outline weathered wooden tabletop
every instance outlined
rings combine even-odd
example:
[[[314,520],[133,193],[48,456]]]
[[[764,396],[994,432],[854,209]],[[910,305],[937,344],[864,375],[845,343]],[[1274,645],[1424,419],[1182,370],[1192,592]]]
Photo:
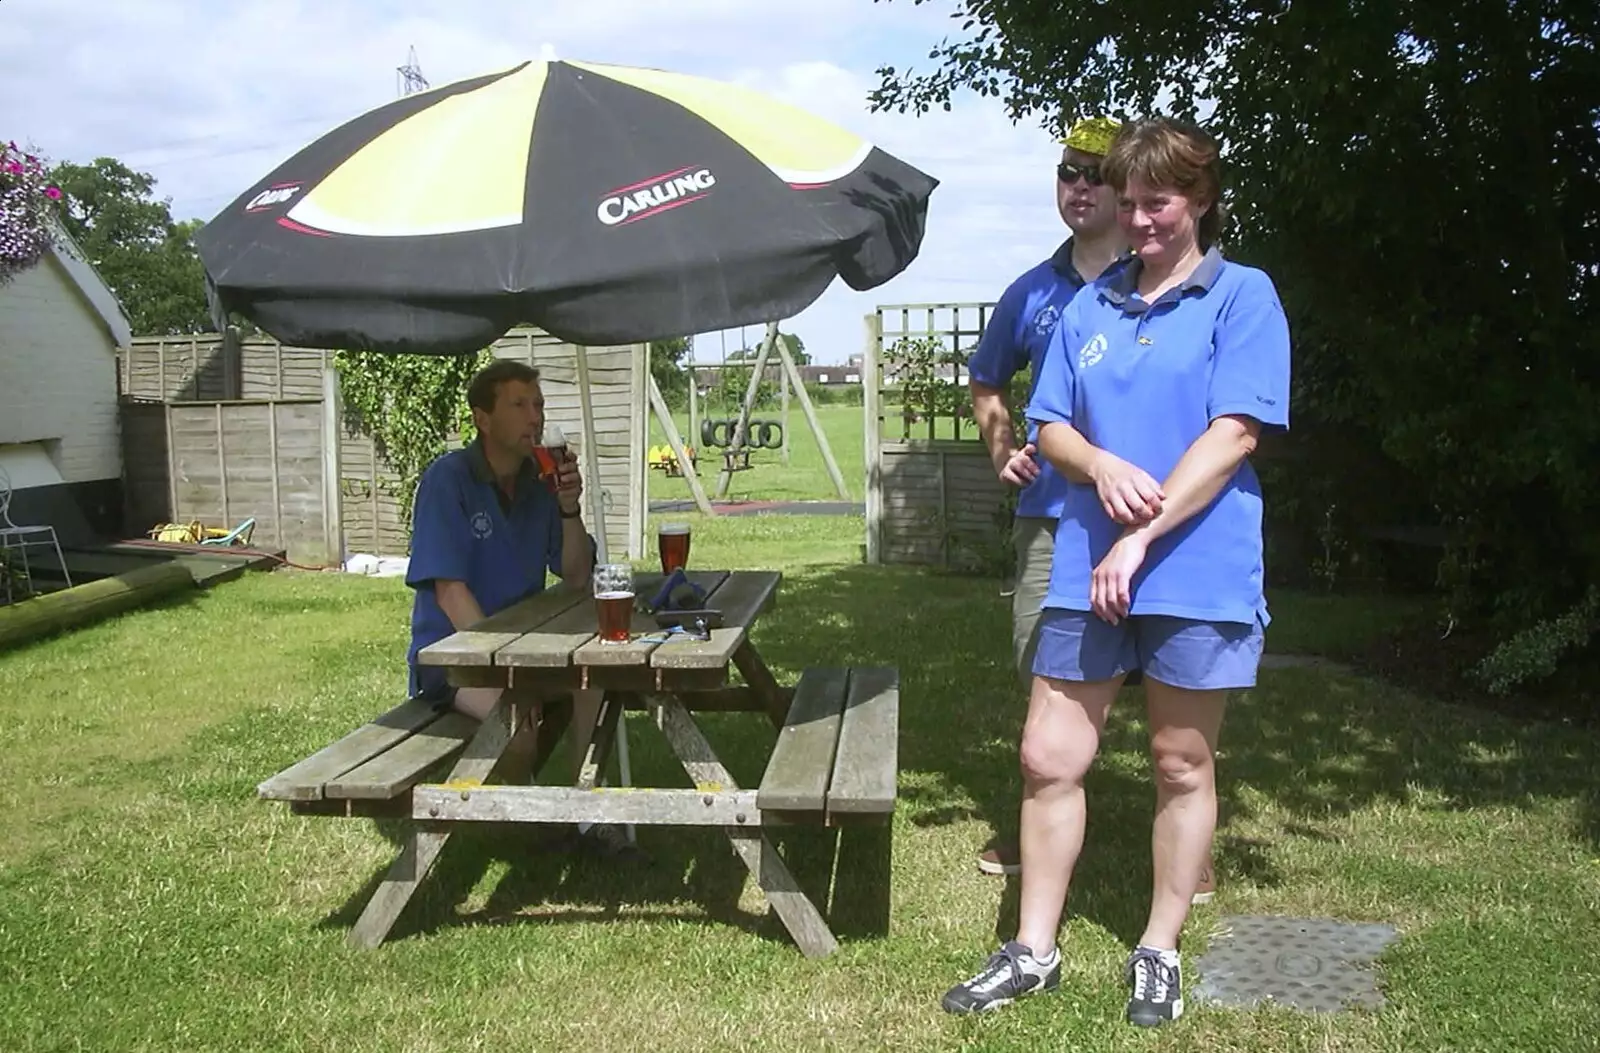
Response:
[[[687,577],[707,592],[704,607],[721,611],[722,624],[703,642],[675,634],[660,642],[662,631],[651,614],[635,609],[631,629],[633,637],[627,644],[606,644],[598,640],[596,605],[588,588],[559,585],[489,617],[469,631],[458,632],[418,652],[419,664],[447,667],[452,682],[464,686],[494,686],[547,691],[580,688],[641,692],[710,693],[727,686],[730,664],[738,668],[761,702],[748,708],[770,710],[783,702],[782,693],[749,642],[749,630],[774,600],[782,575],[768,571],[693,571]],[[636,595],[647,603],[664,580],[660,574],[638,574],[635,581]]]

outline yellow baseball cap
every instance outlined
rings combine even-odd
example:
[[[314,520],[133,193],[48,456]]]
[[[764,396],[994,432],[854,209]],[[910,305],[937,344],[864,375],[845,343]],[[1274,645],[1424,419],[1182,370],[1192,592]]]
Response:
[[[1121,128],[1121,123],[1108,117],[1083,118],[1075,123],[1066,137],[1060,140],[1062,145],[1087,153],[1102,156],[1106,154]]]

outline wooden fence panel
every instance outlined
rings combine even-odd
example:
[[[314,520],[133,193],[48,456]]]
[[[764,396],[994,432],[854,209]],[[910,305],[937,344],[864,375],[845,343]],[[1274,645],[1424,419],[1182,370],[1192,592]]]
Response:
[[[256,519],[251,544],[265,548],[284,548],[293,561],[318,565],[338,559],[338,553],[328,553],[322,480],[323,422],[320,400],[153,403],[126,401],[122,405],[125,477],[130,532],[144,533],[157,524],[201,522],[206,527],[232,529],[248,519]]]
[[[221,403],[175,404],[169,407],[169,427],[175,491],[174,520],[183,522],[198,519],[213,525],[229,522],[230,511],[224,491],[226,449],[219,444],[217,421]]]
[[[903,407],[897,393],[899,381],[890,351],[901,340],[932,339],[954,358],[939,374],[954,386],[965,388],[964,357],[975,345],[992,312],[992,303],[887,305],[867,316],[862,381],[865,386],[868,562],[940,565],[960,569],[993,571],[1004,559],[1009,543],[1006,487],[996,477],[986,450],[968,417],[918,412],[919,407]],[[915,424],[907,426],[907,412],[918,414]],[[941,432],[958,438],[931,438]]]
[[[211,526],[256,517],[256,539],[284,545],[274,538],[310,539],[329,511],[321,487],[326,462],[320,417],[326,369],[332,368],[333,352],[281,345],[265,337],[236,340],[212,335],[138,338],[119,354],[118,374],[124,396],[176,404],[167,413],[125,408],[125,445],[135,467],[128,476],[129,529],[143,532],[156,522],[201,519]],[[642,557],[646,510],[644,348],[630,346],[586,349],[599,476],[585,484],[603,500],[609,551]],[[409,530],[403,518],[399,476],[377,451],[371,437],[344,424],[338,437],[338,519],[344,552],[327,553],[327,541],[317,541],[318,557],[337,560],[354,551],[403,556],[409,549]],[[562,427],[575,453],[582,455],[583,426],[574,346],[540,331],[526,327],[507,334],[491,348],[496,356],[526,361],[541,371],[548,419]]]
[[[278,543],[294,552],[301,552],[317,564],[334,562],[340,558],[340,553],[328,551],[327,517],[329,513],[324,482],[324,428],[321,400],[273,402],[276,456],[272,483],[274,510],[279,526]]]
[[[129,347],[118,349],[118,374],[121,394],[126,397],[164,401],[187,401],[236,397],[236,370],[226,351],[222,337],[216,333],[189,336],[142,337],[133,339]]]
[[[246,341],[240,347],[240,390],[237,397],[249,399],[263,398],[282,399],[317,398],[322,397],[324,369],[334,361],[332,351],[279,345],[274,341]]]
[[[947,441],[941,442],[883,443],[880,447],[881,509],[878,524],[881,562],[942,565],[965,570],[991,569],[999,548],[1008,542],[1005,514],[1006,490],[995,475],[984,447],[978,443]]]
[[[369,434],[346,427],[343,432],[340,449],[341,493],[344,543],[347,555],[351,553],[403,556],[409,553],[409,533],[403,514],[401,481],[399,475],[378,451],[374,440]]]

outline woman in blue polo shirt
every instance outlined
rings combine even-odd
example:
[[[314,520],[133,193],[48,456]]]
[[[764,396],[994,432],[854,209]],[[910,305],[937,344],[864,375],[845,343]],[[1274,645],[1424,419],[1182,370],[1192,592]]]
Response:
[[[1063,312],[1027,415],[1039,425],[1039,450],[1072,482],[1058,526],[1023,741],[1022,878],[1019,930],[978,975],[945,995],[945,1008],[958,1012],[989,1008],[1059,984],[1056,933],[1087,820],[1083,784],[1114,696],[1131,670],[1143,671],[1157,802],[1152,842],[1154,886],[1147,926],[1126,967],[1129,1021],[1151,1027],[1182,1014],[1178,939],[1210,847],[1215,821],[1214,753],[1228,691],[1254,686],[1268,616],[1263,594],[1261,492],[1248,459],[1262,430],[1288,427],[1289,335],[1280,301],[1267,274],[1223,259],[1215,245],[1221,227],[1219,153],[1215,140],[1194,125],[1156,118],[1125,127],[1102,164],[1102,175],[1117,191],[1120,221],[1137,261],[1083,289]]]

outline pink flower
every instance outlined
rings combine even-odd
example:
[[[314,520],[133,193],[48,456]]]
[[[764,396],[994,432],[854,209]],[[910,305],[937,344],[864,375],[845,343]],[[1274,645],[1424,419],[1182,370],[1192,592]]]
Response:
[[[19,163],[14,162],[6,166],[6,171],[11,174],[23,174],[24,170],[23,166]]]
[[[60,189],[54,186],[49,186],[44,189],[44,195],[53,200],[59,200],[63,197]]]

